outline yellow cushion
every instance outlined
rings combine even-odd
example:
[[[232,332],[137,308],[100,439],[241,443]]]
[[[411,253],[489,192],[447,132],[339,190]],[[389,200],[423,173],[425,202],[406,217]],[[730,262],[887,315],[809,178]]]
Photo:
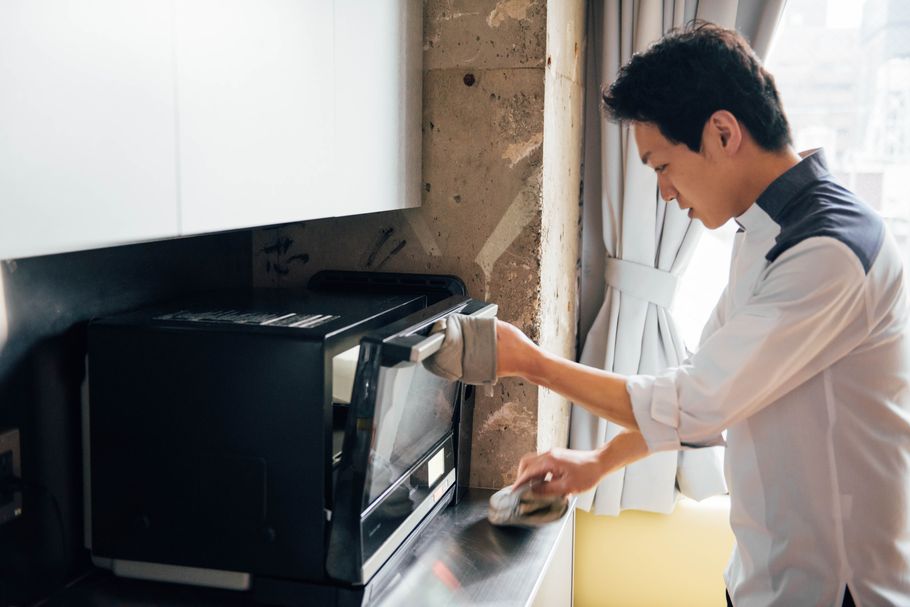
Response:
[[[729,497],[721,496],[698,502],[682,499],[671,516],[635,511],[625,511],[618,517],[596,516],[583,511],[577,511],[574,573],[574,606],[591,607],[725,606],[723,572],[735,542],[729,524]]]

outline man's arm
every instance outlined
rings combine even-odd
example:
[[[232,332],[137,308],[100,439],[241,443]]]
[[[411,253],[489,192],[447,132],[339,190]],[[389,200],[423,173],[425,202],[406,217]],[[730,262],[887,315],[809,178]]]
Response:
[[[627,378],[558,359],[538,351],[516,328],[502,325],[502,374],[518,374],[559,392],[597,415],[642,433],[651,451],[672,450],[687,446],[711,444],[724,429],[758,412],[852,351],[868,333],[870,320],[866,308],[864,267],[849,247],[830,237],[813,237],[788,250],[769,266],[751,298],[728,318],[722,328],[713,333],[685,364],[668,369],[656,376],[636,375]]]
[[[530,341],[522,332],[512,325],[498,320],[496,328],[498,376],[521,376],[538,385],[552,390],[594,414],[631,430],[637,430],[638,426],[634,416],[630,398],[626,388],[626,378],[620,375],[577,363],[549,354]]]

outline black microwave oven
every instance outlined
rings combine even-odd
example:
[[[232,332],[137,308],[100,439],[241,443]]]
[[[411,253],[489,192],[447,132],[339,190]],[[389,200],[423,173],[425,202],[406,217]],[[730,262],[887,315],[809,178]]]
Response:
[[[459,477],[467,473],[470,415],[463,385],[432,375],[421,363],[441,346],[442,334],[429,334],[434,321],[451,313],[495,315],[497,307],[467,297],[460,282],[447,277],[337,273],[318,274],[306,290],[276,289],[206,295],[96,320],[89,325],[89,396],[83,413],[86,444],[86,541],[94,563],[120,576],[248,591],[256,601],[273,604],[363,605],[376,599],[395,579],[395,565],[431,518],[455,498]]]

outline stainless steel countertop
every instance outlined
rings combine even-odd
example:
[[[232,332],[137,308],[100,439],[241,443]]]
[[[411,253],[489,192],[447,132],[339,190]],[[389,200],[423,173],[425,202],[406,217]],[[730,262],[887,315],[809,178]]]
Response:
[[[493,490],[470,489],[460,503],[444,511],[430,524],[413,549],[411,558],[402,565],[402,579],[378,600],[381,607],[392,607],[410,605],[472,605],[524,607],[531,602],[563,531],[572,532],[567,528],[570,517],[566,516],[556,522],[535,529],[495,527],[486,520],[488,501]]]
[[[569,515],[554,523],[535,529],[493,527],[486,519],[488,501],[494,490],[468,489],[461,502],[442,511],[427,527],[410,549],[408,554],[394,565],[399,569],[397,580],[371,604],[387,607],[429,605],[434,607],[482,604],[486,606],[526,607],[531,602],[563,531],[569,532]],[[257,605],[248,594],[118,578],[100,569],[43,603],[41,607],[215,607],[236,606],[251,607]]]

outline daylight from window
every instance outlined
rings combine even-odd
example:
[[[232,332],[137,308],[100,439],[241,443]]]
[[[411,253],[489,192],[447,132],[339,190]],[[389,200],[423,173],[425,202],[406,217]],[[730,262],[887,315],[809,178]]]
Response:
[[[798,151],[823,148],[833,175],[883,216],[903,252],[906,267],[910,267],[910,198],[905,185],[910,169],[910,3],[906,0],[789,0],[765,65],[775,77]],[[687,346],[694,350],[703,327],[727,280],[735,223],[731,223],[719,230],[705,233],[682,280],[673,313]]]

